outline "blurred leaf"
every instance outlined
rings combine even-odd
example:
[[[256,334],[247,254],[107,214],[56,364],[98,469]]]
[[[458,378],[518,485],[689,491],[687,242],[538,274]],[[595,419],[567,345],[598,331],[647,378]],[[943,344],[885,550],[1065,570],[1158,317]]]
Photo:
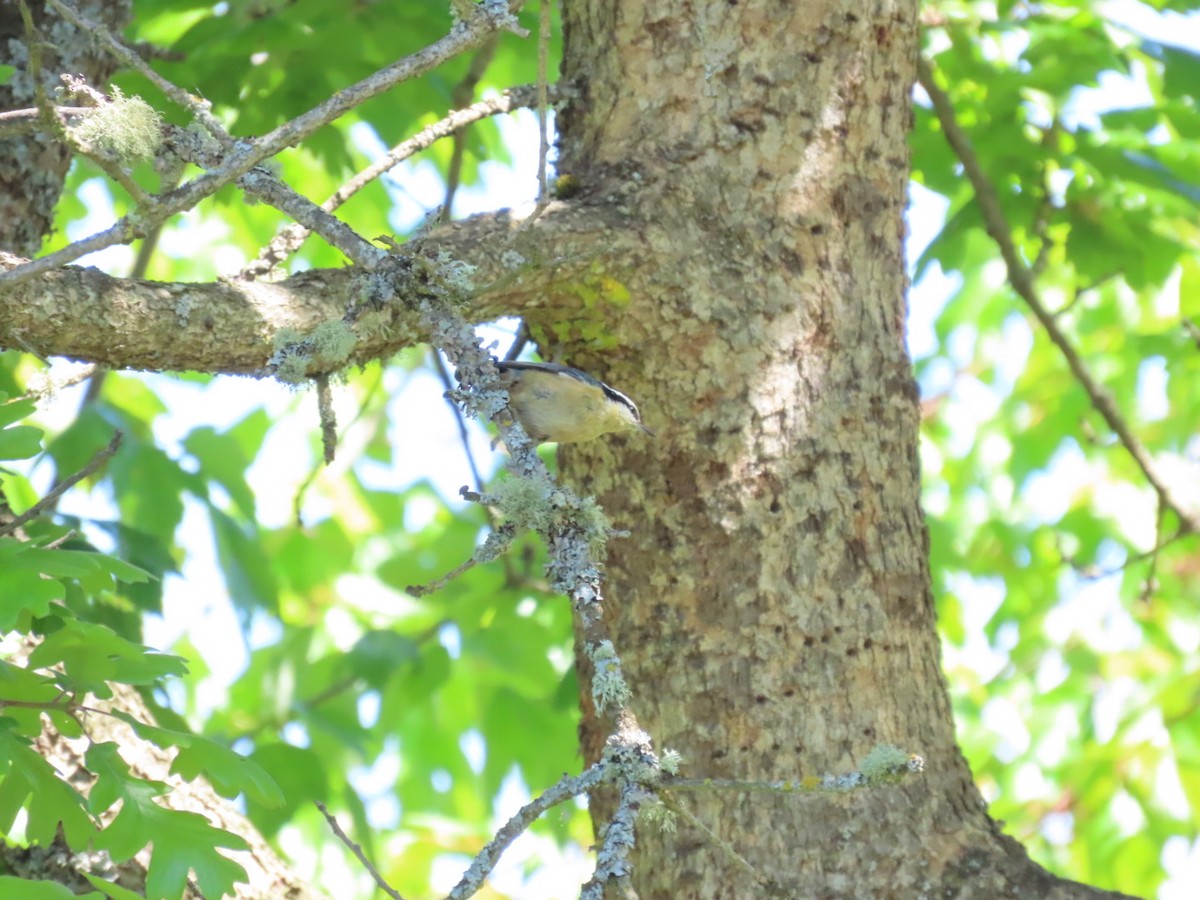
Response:
[[[245,869],[220,853],[218,848],[249,850],[247,843],[238,836],[213,827],[199,814],[164,808],[153,801],[167,786],[132,777],[113,743],[92,744],[86,755],[88,768],[98,776],[89,798],[93,809],[99,814],[121,799],[122,805],[115,819],[95,840],[95,845],[110,852],[118,862],[128,859],[152,842],[153,853],[147,874],[146,898],[173,898],[182,894],[192,869],[203,893],[215,896],[233,892],[234,883],[246,881]]]
[[[110,696],[106,683],[149,684],[164,677],[183,674],[186,670],[186,661],[179,657],[157,652],[129,641],[104,626],[72,619],[58,630],[46,635],[42,641],[29,655],[29,665],[35,669],[61,665],[63,672],[59,679],[64,689],[74,692],[90,691],[100,696]]]
[[[24,808],[27,816],[25,831],[29,839],[45,846],[52,844],[60,826],[71,846],[83,846],[95,836],[96,827],[87,811],[87,805],[82,795],[60,778],[52,766],[11,730],[6,719],[0,719],[0,832],[10,832],[17,812]]]
[[[273,613],[278,608],[278,589],[272,566],[252,528],[240,524],[220,509],[210,506],[209,513],[221,568],[232,599],[246,615],[259,608]]]
[[[19,898],[23,900],[86,900],[90,898],[101,900],[104,895],[96,892],[88,892],[84,894],[77,894],[65,886],[56,882],[40,880],[29,880],[7,875],[0,875],[0,896]],[[121,896],[113,895],[118,900],[124,900]],[[137,896],[128,891],[123,892],[128,895]]]

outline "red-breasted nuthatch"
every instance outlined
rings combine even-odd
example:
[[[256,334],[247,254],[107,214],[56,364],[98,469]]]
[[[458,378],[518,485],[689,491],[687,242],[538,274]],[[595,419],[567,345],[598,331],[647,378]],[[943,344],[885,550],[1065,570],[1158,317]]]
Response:
[[[504,361],[496,363],[510,398],[510,409],[534,443],[551,442],[564,443],[590,440],[606,433],[637,430],[654,435],[643,423],[637,406],[629,397],[580,370],[552,363]]]

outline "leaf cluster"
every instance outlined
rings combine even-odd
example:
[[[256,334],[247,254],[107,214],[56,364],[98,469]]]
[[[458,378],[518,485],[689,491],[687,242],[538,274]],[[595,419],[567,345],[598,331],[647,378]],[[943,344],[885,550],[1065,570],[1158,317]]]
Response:
[[[243,793],[266,806],[278,806],[282,797],[267,772],[218,743],[189,732],[151,726],[121,712],[93,708],[94,702],[112,697],[116,685],[143,687],[187,673],[183,658],[153,650],[120,632],[121,623],[94,622],[91,615],[98,607],[120,604],[126,586],[150,582],[151,573],[112,554],[64,546],[72,532],[36,519],[23,539],[10,535],[0,537],[0,630],[28,635],[30,642],[24,665],[0,659],[0,832],[48,847],[60,832],[71,847],[103,849],[119,864],[154,844],[146,872],[147,897],[179,897],[192,872],[204,891],[214,896],[230,891],[245,874],[241,866],[220,853],[218,848],[247,849],[243,838],[212,826],[202,815],[161,806],[156,800],[170,788],[132,772],[111,741],[90,743],[85,764],[92,781],[86,793],[61,778],[52,763],[31,746],[43,734],[43,715],[63,737],[85,737],[88,715],[112,715],[125,721],[142,737],[160,747],[176,750],[170,772],[188,780],[203,776],[228,797]],[[25,399],[6,403],[0,394],[0,460],[32,457],[41,451],[41,429],[21,422],[33,409]],[[29,488],[12,472],[5,474],[6,495],[20,497]],[[13,830],[19,814],[24,813],[23,828]]]
[[[916,261],[915,305],[929,302],[937,279],[949,275],[949,297],[937,316],[918,308],[916,320],[932,319],[931,350],[915,361],[928,408],[923,447],[935,585],[963,746],[997,816],[1047,865],[1070,877],[1144,896],[1164,879],[1161,854],[1168,840],[1194,834],[1200,813],[1196,644],[1196,535],[1181,534],[1181,521],[1154,491],[1038,322],[1007,282],[975,194],[932,109],[919,101],[912,142],[915,179],[948,204],[944,226]],[[926,54],[999,198],[1010,236],[1079,359],[1113,398],[1126,423],[1160,465],[1180,502],[1200,509],[1196,422],[1200,420],[1200,351],[1187,323],[1200,313],[1196,279],[1200,269],[1200,123],[1195,104],[1200,55],[1116,24],[1091,3],[939,4],[937,26],[926,31]]]

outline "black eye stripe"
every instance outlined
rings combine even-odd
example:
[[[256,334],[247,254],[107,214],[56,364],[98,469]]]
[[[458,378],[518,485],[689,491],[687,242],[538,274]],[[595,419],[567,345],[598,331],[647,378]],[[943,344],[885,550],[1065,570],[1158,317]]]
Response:
[[[554,363],[514,361],[497,361],[496,365],[500,371],[541,371],[553,374],[569,376],[581,382],[599,387],[609,400],[626,406],[631,412],[636,422],[641,422],[640,412],[637,406],[628,396],[580,370]]]
[[[602,389],[607,397],[611,400],[622,404],[628,407],[634,416],[635,420],[640,421],[640,413],[635,403],[627,396],[606,384],[601,383]]]

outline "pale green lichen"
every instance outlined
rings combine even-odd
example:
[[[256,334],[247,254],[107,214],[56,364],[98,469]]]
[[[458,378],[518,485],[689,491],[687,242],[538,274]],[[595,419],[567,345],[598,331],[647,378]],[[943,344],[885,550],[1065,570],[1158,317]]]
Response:
[[[527,261],[521,253],[514,249],[510,248],[501,252],[499,259],[501,266],[506,269],[513,270],[522,268],[527,265]]]
[[[593,701],[600,712],[624,705],[631,699],[632,694],[622,674],[619,659],[611,642],[606,640],[589,648],[594,667],[592,686]]]
[[[314,361],[325,367],[333,368],[345,365],[357,343],[357,338],[352,328],[342,320],[331,320],[320,324],[314,328],[310,336],[314,352]]]
[[[282,383],[292,385],[298,385],[303,383],[307,380],[310,360],[302,354],[287,354],[273,358],[273,366],[275,377]]]
[[[268,363],[277,379],[283,383],[295,385],[304,383],[312,373],[327,373],[347,365],[358,338],[351,327],[341,320],[332,320],[318,324],[308,335],[292,328],[282,328],[274,335],[273,344],[275,351]]]
[[[683,757],[678,751],[668,748],[663,751],[660,760],[660,768],[669,775],[677,775],[683,762]]]
[[[555,517],[555,513],[551,506],[549,494],[544,483],[531,479],[514,477],[499,481],[494,487],[491,493],[496,505],[506,519],[521,528],[542,532],[548,528]]]
[[[594,498],[589,496],[581,499],[575,511],[574,523],[584,530],[593,559],[602,559],[607,539],[611,531],[611,525],[602,508]]]
[[[606,272],[600,262],[595,262],[588,273],[572,280],[555,285],[555,292],[574,298],[575,315],[565,318],[560,318],[546,326],[549,332],[547,343],[582,344],[592,350],[610,350],[618,345],[612,331],[610,317],[612,308],[625,309],[632,305],[633,299],[627,284]],[[536,335],[540,341],[543,335]]]
[[[177,318],[182,326],[186,327],[189,322],[191,310],[191,296],[185,293],[177,297],[174,309]]]
[[[574,498],[562,491],[549,489],[546,484],[533,479],[509,478],[496,483],[488,500],[498,507],[505,519],[518,527],[545,534],[556,528],[570,526],[581,532],[588,545],[592,559],[602,559],[607,539],[612,532],[610,524],[601,507],[592,497]]]
[[[908,768],[909,755],[899,748],[893,745],[881,743],[872,748],[861,764],[861,773],[868,782],[874,782],[892,777]]]
[[[113,87],[111,101],[88,111],[72,130],[77,139],[102,152],[112,155],[126,165],[153,158],[158,152],[162,138],[161,122],[158,113],[139,96],[125,97],[118,88]]]
[[[305,336],[303,333],[296,329],[288,327],[284,327],[275,332],[272,341],[274,347],[277,352],[285,349],[291,345],[297,344],[304,340]]]
[[[660,802],[651,802],[640,807],[638,813],[639,822],[649,826],[665,834],[676,834],[676,813]]]
[[[454,294],[461,297],[471,293],[475,288],[473,277],[477,267],[462,260],[456,259],[444,252],[439,255],[437,260],[440,265],[440,277],[447,288]]]

